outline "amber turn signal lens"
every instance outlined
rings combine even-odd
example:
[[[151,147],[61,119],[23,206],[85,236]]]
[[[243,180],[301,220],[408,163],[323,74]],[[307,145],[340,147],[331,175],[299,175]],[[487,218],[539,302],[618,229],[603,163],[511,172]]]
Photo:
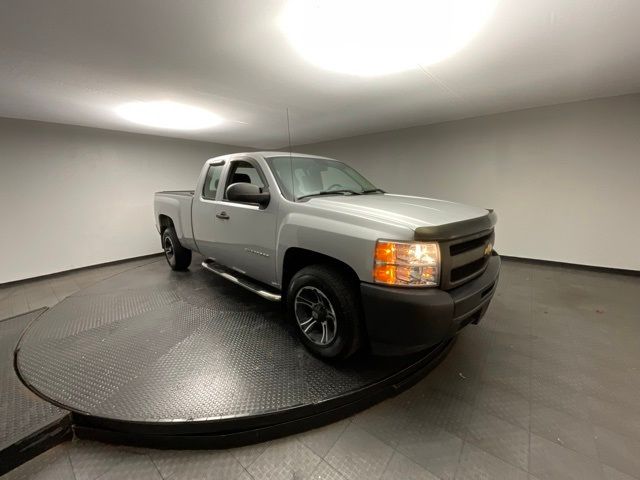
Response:
[[[374,268],[374,278],[376,282],[390,284],[396,284],[396,266],[392,265],[376,265]]]
[[[375,254],[375,261],[382,263],[395,263],[396,251],[396,247],[394,243],[390,242],[378,241],[376,245]]]

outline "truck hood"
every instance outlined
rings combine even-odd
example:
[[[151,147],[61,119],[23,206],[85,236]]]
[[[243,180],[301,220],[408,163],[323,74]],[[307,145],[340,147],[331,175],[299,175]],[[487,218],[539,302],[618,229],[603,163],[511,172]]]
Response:
[[[420,227],[438,226],[472,219],[488,215],[487,209],[441,200],[422,197],[391,194],[369,194],[367,195],[352,195],[321,197],[310,197],[309,202],[314,207],[356,216],[374,221],[387,223],[409,228],[413,230]]]

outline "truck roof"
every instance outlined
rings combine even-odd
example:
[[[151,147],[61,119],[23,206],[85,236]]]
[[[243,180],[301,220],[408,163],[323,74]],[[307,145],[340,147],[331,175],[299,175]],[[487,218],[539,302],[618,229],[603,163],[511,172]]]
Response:
[[[230,157],[240,156],[245,155],[250,156],[254,156],[258,155],[264,158],[276,157],[283,156],[290,156],[312,158],[320,158],[332,160],[331,158],[318,155],[307,154],[294,152],[278,151],[250,151],[248,152],[238,152],[231,154],[224,155],[211,158],[207,160],[209,162]]]

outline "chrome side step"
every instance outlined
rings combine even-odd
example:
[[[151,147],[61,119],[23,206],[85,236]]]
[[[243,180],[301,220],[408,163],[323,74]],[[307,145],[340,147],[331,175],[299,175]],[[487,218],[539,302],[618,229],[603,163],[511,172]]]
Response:
[[[203,268],[239,285],[244,288],[251,291],[268,300],[273,301],[281,301],[281,294],[270,292],[263,286],[258,283],[251,280],[246,277],[240,277],[234,274],[230,270],[223,266],[218,264],[211,260],[207,260],[201,263]]]

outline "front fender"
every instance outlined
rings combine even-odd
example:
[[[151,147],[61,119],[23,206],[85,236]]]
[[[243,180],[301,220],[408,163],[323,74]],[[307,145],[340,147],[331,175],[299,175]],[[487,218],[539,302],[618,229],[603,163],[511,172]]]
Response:
[[[401,233],[393,231],[381,230],[376,225],[372,226],[297,212],[288,214],[282,221],[278,232],[277,253],[277,274],[278,282],[282,284],[283,265],[285,253],[289,248],[296,247],[301,248],[325,255],[340,261],[351,267],[361,281],[371,282],[372,278],[375,244],[378,238],[402,238],[413,233],[409,230]]]

